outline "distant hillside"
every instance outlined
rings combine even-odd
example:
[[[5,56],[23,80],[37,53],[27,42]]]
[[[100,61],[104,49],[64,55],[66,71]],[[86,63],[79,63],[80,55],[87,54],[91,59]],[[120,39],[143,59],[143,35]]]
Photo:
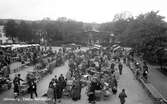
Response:
[[[83,21],[82,23],[84,24],[84,27],[91,28],[93,27],[93,28],[96,28],[96,29],[99,28],[100,24],[97,23],[84,23]],[[37,22],[37,23],[43,21],[43,20],[34,20],[34,21],[31,20],[23,20],[23,19],[12,19],[12,20],[15,20],[16,23],[20,23],[21,21],[25,21],[27,23]],[[11,20],[11,19],[0,19],[0,25],[4,25],[8,20]],[[58,20],[59,21],[59,19],[56,20],[49,20],[50,22],[53,22]],[[74,21],[76,22],[80,22],[80,21],[75,21],[75,20]],[[44,20],[46,20],[44,19]],[[70,20],[70,19],[69,19]]]
[[[16,19],[12,19],[15,20],[16,23],[20,23],[21,21],[25,21],[27,23],[32,23],[34,21],[28,20]],[[0,25],[5,25],[3,24],[7,23],[8,20],[12,20],[10,19],[0,19]],[[35,21],[38,22],[39,22],[39,20]]]

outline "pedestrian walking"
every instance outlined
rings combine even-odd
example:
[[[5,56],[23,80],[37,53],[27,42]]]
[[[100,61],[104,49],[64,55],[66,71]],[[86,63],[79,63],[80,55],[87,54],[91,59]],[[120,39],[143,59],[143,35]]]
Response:
[[[123,64],[122,66],[121,62],[120,61],[118,66],[120,75],[122,75]]]
[[[119,96],[120,102],[121,104],[125,104],[125,100],[126,102],[125,98],[127,98],[127,94],[125,93],[125,89],[122,89],[122,91],[119,95],[118,98]]]
[[[118,82],[117,81],[115,77],[113,79],[113,84],[112,91],[114,95],[117,93]]]
[[[55,101],[55,103],[57,98],[56,91],[56,83],[54,77],[49,84],[49,87],[47,93],[48,98],[50,98],[50,99]]]
[[[14,87],[14,92],[15,96],[19,96],[20,94],[20,82],[23,81],[25,81],[19,77],[22,75],[18,74],[16,75],[15,76],[15,77],[13,81]]]
[[[114,71],[115,66],[116,65],[112,62],[110,67],[112,71],[113,69]]]
[[[76,101],[80,99],[81,97],[81,83],[79,79],[75,79],[77,80],[74,80],[72,87],[71,93],[72,95],[72,100]]]
[[[62,83],[60,79],[61,78],[59,78],[56,85],[56,93],[58,102],[62,102],[61,101],[63,90],[62,91],[63,88]]]
[[[25,81],[19,77],[21,77],[21,75],[19,73],[17,78],[19,78],[17,80],[20,87],[20,82],[23,81]]]
[[[37,93],[37,86],[35,81],[33,80],[29,82],[29,90],[31,99],[33,99],[33,94],[35,94],[36,98],[38,96]]]
[[[88,87],[87,94],[89,103],[95,103],[95,98],[96,100],[95,93],[96,88],[95,90],[96,86],[96,85],[95,81],[91,81],[90,85]]]
[[[15,97],[19,96],[19,87],[18,78],[17,77],[19,76],[15,75],[15,77],[13,81],[14,89],[14,97],[17,98]]]
[[[123,59],[123,63],[126,64],[126,57],[124,55]]]
[[[113,75],[113,77],[115,77],[118,82],[120,75],[118,68],[115,68]]]

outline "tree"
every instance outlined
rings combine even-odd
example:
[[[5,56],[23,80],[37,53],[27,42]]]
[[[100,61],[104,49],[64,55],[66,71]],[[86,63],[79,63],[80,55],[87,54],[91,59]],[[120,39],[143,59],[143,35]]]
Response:
[[[5,24],[5,28],[4,28],[6,36],[12,39],[13,42],[15,42],[14,38],[17,38],[18,34],[17,35],[18,27],[17,23],[13,20],[7,20],[9,21]]]
[[[153,11],[143,14],[141,14],[138,16],[134,18],[131,16],[127,16],[123,14],[117,14],[114,18],[112,22],[106,23],[101,25],[100,28],[101,31],[109,31],[113,33],[121,43],[121,44],[125,46],[129,46],[133,48],[139,52],[141,52],[144,54],[144,58],[147,60],[151,61],[160,60],[161,58],[164,54],[164,49],[162,49],[161,48],[165,48],[165,43],[167,43],[167,24],[164,20],[164,17],[158,14],[160,12],[158,11]],[[161,49],[160,54],[156,53],[158,48]]]
[[[129,21],[133,20],[133,16],[128,12],[122,12],[124,13],[117,14],[115,15],[112,22],[110,22],[102,24],[101,25],[99,29],[101,31],[105,31],[110,32],[117,36],[123,34],[123,32],[126,30],[128,23],[129,25]]]
[[[166,41],[164,37],[165,37],[167,29],[167,24],[164,20],[163,21],[164,17],[157,14],[160,12],[156,11],[157,12],[152,11],[151,12],[147,12],[149,13],[139,15],[137,18],[129,22],[126,29],[120,37],[119,37],[121,41],[125,44],[127,44],[132,47],[136,50],[140,52],[144,53],[144,58],[149,61],[151,62],[155,62],[155,60],[159,60],[159,64],[161,63],[162,66],[161,60],[162,54],[164,54],[162,50],[164,50],[163,48],[161,51],[161,55],[158,55],[157,50],[158,49],[164,47],[163,44]]]

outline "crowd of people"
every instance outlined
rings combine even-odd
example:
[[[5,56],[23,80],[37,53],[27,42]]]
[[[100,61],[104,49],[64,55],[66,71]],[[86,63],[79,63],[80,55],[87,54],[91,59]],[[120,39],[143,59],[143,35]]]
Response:
[[[137,80],[142,78],[146,83],[148,80],[149,67],[148,66],[146,62],[147,61],[144,61],[141,57],[137,55],[138,53],[133,50],[130,50],[126,56],[126,57],[123,58],[123,62],[134,72]]]
[[[55,101],[57,101],[57,99],[61,99],[65,92],[66,94],[72,98],[72,100],[76,101],[81,99],[81,92],[82,88],[86,86],[86,93],[88,97],[88,102],[90,103],[94,103],[99,99],[101,99],[100,95],[103,95],[103,97],[107,97],[111,95],[111,94],[115,95],[117,92],[119,77],[122,73],[123,68],[123,64],[121,60],[123,59],[122,54],[117,53],[123,50],[114,51],[107,49],[102,48],[98,49],[95,48],[84,51],[68,50],[65,49],[63,52],[64,58],[65,56],[69,63],[69,70],[64,78],[61,74],[57,80],[57,77],[53,78],[49,84],[48,97],[51,98]],[[122,89],[122,91],[119,95],[120,101],[121,99],[121,104],[125,104],[125,99],[127,96],[125,92],[125,89]]]
[[[132,57],[131,55],[127,54],[123,48],[117,49],[119,50],[114,50],[106,48],[94,48],[83,51],[77,51],[74,49],[66,49],[64,48],[59,50],[59,51],[55,53],[57,57],[56,59],[58,63],[63,63],[68,60],[69,70],[65,76],[64,77],[62,73],[58,78],[55,74],[55,77],[50,81],[48,89],[47,96],[55,102],[61,102],[62,97],[65,95],[71,96],[72,100],[76,101],[81,99],[81,91],[83,87],[86,87],[86,93],[88,97],[88,102],[92,104],[96,102],[98,100],[103,98],[108,97],[111,95],[116,95],[117,93],[118,88],[118,84],[120,77],[123,73],[123,65],[126,65],[131,68],[131,62],[135,62],[135,70],[136,76],[141,76],[141,68],[143,73],[143,77],[147,78],[147,74],[148,68],[146,64],[147,63],[144,63],[142,69],[141,67]],[[37,95],[36,88],[36,84],[35,80],[33,80],[27,83],[29,83],[29,89],[30,97],[33,98],[33,94]],[[125,104],[125,99],[127,95],[124,88],[122,91],[118,96],[120,100],[121,104]],[[16,85],[18,84],[19,86],[20,81],[22,81],[18,75],[13,83],[17,82]],[[17,85],[16,87],[16,92],[17,90]]]
[[[47,93],[48,97],[55,101],[59,100],[57,101],[60,102],[61,102],[61,99],[63,94],[63,90],[66,86],[66,81],[67,81],[62,74],[57,78],[56,74],[55,76],[51,81],[49,84],[49,88]]]
[[[41,58],[40,59],[38,63],[36,64],[35,65],[34,69],[28,73],[27,74],[25,79],[24,80],[20,78],[20,74],[16,74],[14,80],[13,79],[14,90],[14,94],[15,98],[18,98],[21,94],[21,96],[28,93],[30,94],[30,98],[34,99],[33,95],[34,93],[36,97],[38,96],[37,91],[37,84],[40,80],[41,79],[47,75],[48,74],[52,74],[53,70],[56,66],[62,65],[64,61],[63,60],[63,54],[62,49],[58,49],[60,50],[53,52],[55,51],[50,48],[48,49],[47,50],[47,51],[40,51],[37,53],[41,53],[43,56],[43,54],[47,55],[47,57]],[[58,82],[60,81],[56,79],[56,82],[59,87],[58,90],[62,84],[57,83]],[[50,89],[54,87],[54,85],[51,85],[55,83],[50,83],[49,87]],[[63,77],[62,74],[60,79],[61,81],[65,79]],[[61,97],[60,93],[62,92],[59,90],[59,94],[58,97]],[[43,67],[43,65],[46,66],[41,69],[41,64]],[[23,83],[20,84],[21,80]],[[54,80],[50,81],[53,82],[53,81]],[[41,49],[43,50],[43,48]],[[56,88],[58,87],[58,86],[57,86]]]

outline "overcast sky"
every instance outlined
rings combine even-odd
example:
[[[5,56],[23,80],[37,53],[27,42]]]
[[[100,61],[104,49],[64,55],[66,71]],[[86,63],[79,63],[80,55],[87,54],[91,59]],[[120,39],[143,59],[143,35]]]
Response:
[[[7,18],[18,19],[22,19],[39,20],[44,18],[45,17],[50,17],[50,18],[55,20],[59,17],[65,17],[73,19],[80,21],[89,22],[95,22],[100,23],[109,21],[113,21],[112,20],[115,14],[120,13],[126,11],[130,12],[134,16],[138,15],[138,14],[147,12],[153,10],[160,10],[159,14],[164,16],[167,17],[167,5],[166,0],[0,0],[0,18],[7,19]]]

